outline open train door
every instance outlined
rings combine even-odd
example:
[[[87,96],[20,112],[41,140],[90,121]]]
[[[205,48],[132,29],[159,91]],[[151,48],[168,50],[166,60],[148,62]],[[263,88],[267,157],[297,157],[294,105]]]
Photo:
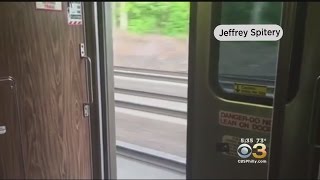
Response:
[[[83,2],[0,2],[0,111],[0,179],[88,179],[93,177],[91,145],[91,118],[88,107],[92,106],[90,86],[90,58],[86,57],[86,47],[80,45],[86,45]]]
[[[187,147],[187,178],[212,178],[216,179],[229,178],[255,178],[267,178],[270,137],[272,118],[274,90],[279,55],[288,58],[293,54],[293,49],[279,49],[281,42],[292,45],[292,36],[297,18],[295,8],[297,3],[265,2],[191,2],[189,53],[188,122]],[[266,42],[221,42],[215,39],[213,32],[216,26],[222,24],[274,24],[281,25],[284,34],[280,41]]]
[[[271,148],[269,166],[269,178],[273,179],[280,178],[319,179],[319,151],[320,145],[319,141],[320,97],[320,60],[320,42],[318,38],[320,30],[320,23],[318,18],[320,15],[320,3],[307,2],[298,4],[291,10],[296,12],[297,18],[295,32],[290,35],[294,41],[293,46],[290,47],[289,43],[283,43],[280,48],[293,50],[289,50],[297,54],[290,56],[283,54],[278,58],[282,60],[278,64],[277,80],[275,95],[272,131]]]

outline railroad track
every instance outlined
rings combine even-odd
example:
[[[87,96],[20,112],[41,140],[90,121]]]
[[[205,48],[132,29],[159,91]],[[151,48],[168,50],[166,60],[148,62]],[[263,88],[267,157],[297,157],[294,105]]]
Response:
[[[187,84],[188,82],[188,78],[186,73],[165,72],[157,71],[153,72],[149,70],[146,70],[144,73],[142,70],[136,71],[129,69],[131,70],[124,70],[123,68],[119,69],[117,68],[114,70],[115,76],[120,76],[134,78],[146,79],[160,81],[175,82],[179,83],[183,83]]]
[[[134,159],[136,160],[145,162],[175,171],[181,173],[186,173],[186,162],[185,158],[178,157],[174,155],[161,152],[143,147],[128,143],[120,141],[117,141],[117,153],[123,156]]]
[[[171,116],[187,119],[187,96],[188,78],[186,73],[181,72],[156,71],[121,67],[115,67],[114,71],[115,81],[115,98],[116,106],[131,109],[144,111]],[[231,75],[225,75],[220,77],[220,83],[223,89],[229,92],[234,92],[234,82],[254,84],[267,85],[267,96],[272,97],[274,90],[274,81],[270,77],[269,79],[246,77],[242,77]],[[165,107],[161,106],[161,104],[173,104]],[[182,107],[177,108],[173,107],[174,105]]]
[[[187,100],[188,74],[185,72],[178,72],[158,71],[121,67],[114,67],[115,87],[115,105],[118,107],[130,109],[181,118],[187,120]],[[181,158],[168,154],[163,155],[161,152],[156,152],[152,150],[147,150],[143,147],[138,147],[134,145],[123,142],[117,142],[117,153],[128,157],[165,167],[178,172],[185,173],[185,158]],[[242,77],[231,75],[225,75],[220,77],[220,84],[226,91],[233,92],[234,90],[234,82],[254,84],[260,84],[267,85],[268,89],[267,96],[273,97],[274,87],[274,80],[262,78]]]
[[[186,85],[188,82],[188,74],[185,72],[177,72],[163,71],[157,70],[139,69],[123,67],[115,67],[114,70],[114,75],[116,76],[120,76],[145,79],[162,81],[171,82],[185,83]],[[275,88],[274,87],[274,83],[275,81],[273,77],[260,77],[240,76],[228,74],[224,74],[219,77],[219,80],[222,86],[227,85],[225,84],[230,84],[234,85],[234,82],[243,83],[262,85],[266,85],[271,89]]]
[[[138,72],[143,73],[160,74],[166,75],[179,76],[188,77],[188,73],[183,71],[177,72],[169,71],[159,70],[155,70],[139,68],[124,67],[118,66],[114,66],[114,70],[117,71],[125,71]]]

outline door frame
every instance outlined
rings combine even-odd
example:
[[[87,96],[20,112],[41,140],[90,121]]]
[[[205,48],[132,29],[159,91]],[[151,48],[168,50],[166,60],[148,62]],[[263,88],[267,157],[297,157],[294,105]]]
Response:
[[[207,170],[203,170],[206,168],[201,168],[200,165],[204,164],[203,162],[207,161],[206,157],[201,157],[201,162],[196,158],[195,154],[197,154],[194,147],[201,148],[200,146],[194,146],[197,142],[192,140],[193,133],[197,132],[195,127],[200,128],[204,131],[205,127],[195,124],[199,121],[203,123],[204,116],[201,115],[208,113],[208,111],[202,110],[198,110],[198,112],[194,112],[194,109],[198,106],[202,106],[201,108],[205,110],[205,106],[209,106],[213,109],[215,107],[208,103],[203,106],[199,102],[201,101],[205,103],[205,98],[201,97],[202,96],[195,97],[195,92],[198,91],[202,93],[208,90],[199,91],[199,89],[204,87],[199,87],[201,84],[202,79],[194,75],[203,73],[202,70],[206,72],[208,68],[200,63],[196,63],[195,61],[205,61],[204,55],[197,59],[195,53],[190,53],[191,52],[196,51],[197,47],[203,43],[207,43],[204,37],[200,39],[204,42],[199,41],[195,41],[194,36],[190,36],[189,41],[190,42],[189,46],[189,71],[188,104],[188,127],[187,134],[188,132],[187,145],[187,179],[194,177],[196,173],[201,174],[201,175],[207,173],[208,175],[213,168]],[[208,22],[195,22],[207,18],[206,16],[210,16],[206,12],[199,10],[203,5],[204,9],[210,5],[205,6],[200,3],[196,2],[191,2],[190,34],[200,34],[204,32],[207,34],[207,30],[202,32],[200,28],[192,28],[192,26],[200,25],[206,27]],[[291,24],[296,21],[295,13],[294,8],[297,3],[287,2],[282,2],[282,16],[286,16],[285,23],[287,28],[282,30],[284,30],[284,35],[283,39],[289,39],[284,41],[291,46],[291,39],[286,37],[287,36],[285,32],[289,31],[291,34]],[[262,106],[270,109],[268,117],[272,117],[272,100],[269,105],[265,103],[251,102],[247,101],[243,102],[242,100],[226,99],[218,94],[217,98],[222,99],[225,101],[246,105]],[[285,58],[290,59],[292,55],[297,55],[296,52],[298,52],[296,48],[291,49],[291,47],[279,47],[279,52],[283,52],[282,56],[278,56],[278,59],[283,59]],[[208,158],[214,154],[214,147],[213,145],[206,149],[212,149],[208,154]],[[193,15],[197,15],[199,14],[204,16],[202,19],[192,16]],[[202,136],[202,139],[197,141],[207,141],[206,137]],[[277,69],[282,71],[286,71],[286,69],[282,69],[279,65]],[[267,178],[267,165],[264,173]],[[203,81],[208,81],[202,75]],[[252,109],[247,108],[246,111],[250,111]],[[207,51],[202,50],[200,54]],[[212,136],[207,138],[215,139]],[[298,59],[300,56],[293,57]],[[198,101],[198,102],[194,104],[191,102],[195,102]],[[262,111],[255,115],[259,115]],[[195,116],[199,116],[196,120]],[[293,33],[299,33],[299,31],[295,32]],[[279,83],[277,79],[277,86]],[[238,108],[237,111],[242,109]],[[292,51],[295,54],[291,54]],[[284,65],[288,66],[288,63]],[[267,117],[264,114],[263,117]],[[193,146],[193,152],[191,151]],[[268,139],[268,143],[270,142]],[[205,134],[208,135],[209,133]]]
[[[114,104],[113,56],[112,37],[112,21],[111,2],[84,2],[85,35],[88,56],[92,58],[93,90],[94,103],[90,109],[91,119],[92,164],[93,174],[93,179],[116,179],[117,175],[116,166],[115,113]]]
[[[187,142],[186,149],[187,147],[186,153],[187,157],[186,158],[186,179],[191,179],[192,177],[192,169],[193,167],[191,166],[192,162],[192,151],[188,150],[192,148],[192,139],[188,133],[191,133],[193,129],[194,125],[194,121],[188,120],[194,115],[192,114],[195,104],[188,103],[190,102],[193,102],[194,94],[193,90],[189,87],[193,87],[195,83],[195,79],[196,79],[194,75],[196,72],[196,67],[195,69],[196,62],[194,61],[189,60],[192,59],[196,59],[196,57],[195,53],[190,53],[195,47],[196,49],[196,44],[190,43],[189,43],[188,56],[188,87],[188,102],[187,110],[188,114],[187,123]],[[189,25],[189,42],[195,42],[196,42],[196,36],[193,35],[196,34],[196,28],[192,27],[196,25],[197,19],[196,15],[197,13],[197,9],[198,3],[196,2],[190,2],[190,6]]]
[[[292,97],[289,97],[289,89],[292,89],[293,84],[298,82],[299,78],[299,73],[292,71],[296,69],[288,65],[295,61],[301,62],[302,54],[302,50],[299,49],[303,47],[303,42],[304,26],[300,24],[305,21],[305,17],[300,15],[300,13],[306,13],[304,12],[306,9],[305,4],[301,3],[293,2],[285,2],[287,5],[284,10],[283,14],[291,14],[291,16],[286,16],[282,19],[282,23],[283,31],[285,32],[280,43],[279,52],[279,59],[277,66],[277,72],[273,106],[272,125],[270,140],[271,139],[269,162],[268,171],[268,178],[275,178],[279,176],[281,156],[281,149],[282,139],[278,137],[282,137],[284,122],[285,107],[289,99],[292,100],[294,95],[290,95]],[[288,76],[296,74],[293,81],[289,81],[290,77]],[[288,25],[289,22],[292,25]]]
[[[270,165],[268,174],[270,178],[313,178],[319,178],[319,148],[318,144],[319,130],[319,86],[318,82],[320,74],[319,67],[320,64],[318,60],[320,56],[319,48],[320,44],[316,37],[320,31],[320,24],[318,21],[320,4],[311,2],[301,2],[301,6],[305,8],[303,23],[301,26],[305,28],[304,32],[299,33],[295,33],[295,38],[302,38],[302,48],[296,50],[300,51],[302,55],[300,59],[302,62],[296,68],[294,72],[298,74],[297,81],[292,79],[292,71],[288,66],[289,62],[291,67],[292,61],[295,56],[291,56],[286,65],[285,61],[279,61],[279,74],[282,67],[282,74],[278,75],[276,92],[275,109],[273,115],[274,121],[272,131]],[[297,86],[298,92],[292,101],[286,101],[290,95],[290,87],[287,82],[293,82]],[[297,14],[300,18],[303,14]],[[295,46],[300,43],[294,43]]]

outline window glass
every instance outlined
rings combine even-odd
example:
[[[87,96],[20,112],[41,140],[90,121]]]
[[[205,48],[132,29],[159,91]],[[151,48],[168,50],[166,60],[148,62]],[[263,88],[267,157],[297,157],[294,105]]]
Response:
[[[273,97],[273,91],[275,83],[276,67],[278,56],[279,41],[275,42],[254,42],[220,42],[219,51],[219,81],[221,86],[226,92],[237,93],[236,83],[240,83],[261,85],[267,88],[267,93],[262,96]],[[281,18],[282,2],[223,2],[222,5],[221,20],[221,24],[276,24],[280,25]],[[254,95],[254,93],[249,93],[249,95]]]
[[[186,175],[187,117],[188,59],[190,2],[112,2],[113,21],[113,39],[114,86],[116,135],[117,155],[117,178],[122,179],[185,179]]]

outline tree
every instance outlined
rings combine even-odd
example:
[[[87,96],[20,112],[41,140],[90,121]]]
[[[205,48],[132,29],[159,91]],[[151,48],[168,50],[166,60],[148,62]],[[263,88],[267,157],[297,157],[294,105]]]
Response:
[[[163,35],[187,37],[189,28],[189,14],[190,2],[124,2],[117,2],[116,5],[119,5],[112,7],[116,10],[114,12],[115,22],[113,22],[121,28],[119,29],[126,30],[132,32],[141,34],[150,33],[163,34]]]
[[[119,10],[120,14],[120,29],[123,30],[127,30],[128,28],[128,14],[126,6],[126,2],[119,2],[120,4]]]
[[[111,6],[112,16],[112,26],[113,28],[117,28],[117,14],[116,11],[117,13],[116,5],[118,5],[114,2],[111,2]]]

